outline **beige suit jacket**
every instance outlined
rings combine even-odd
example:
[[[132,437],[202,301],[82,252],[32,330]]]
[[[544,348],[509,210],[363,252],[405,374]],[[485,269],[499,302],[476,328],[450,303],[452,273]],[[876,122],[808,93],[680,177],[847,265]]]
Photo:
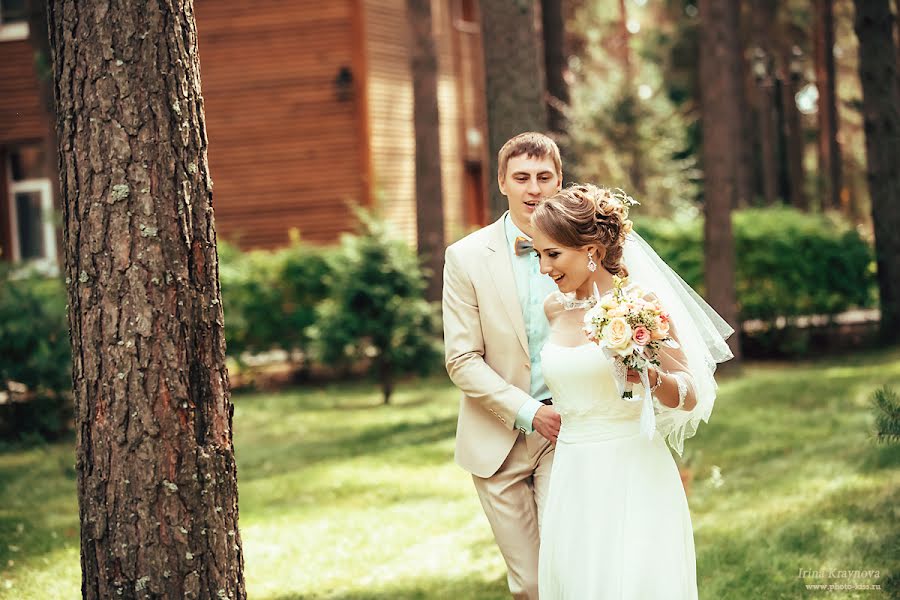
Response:
[[[530,362],[525,327],[503,223],[504,215],[499,220],[451,245],[446,251],[443,290],[443,318],[446,367],[451,380],[463,393],[458,420],[455,457],[458,464],[474,475],[485,478],[493,475],[506,459],[519,433],[514,424],[518,411],[530,397]]]

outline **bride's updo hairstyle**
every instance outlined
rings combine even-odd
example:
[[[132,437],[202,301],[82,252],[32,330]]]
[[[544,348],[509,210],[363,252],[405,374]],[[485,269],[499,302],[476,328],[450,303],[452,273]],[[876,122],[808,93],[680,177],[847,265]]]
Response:
[[[623,247],[626,235],[632,230],[632,222],[627,218],[629,209],[635,201],[619,190],[614,191],[589,184],[572,184],[537,205],[531,219],[534,226],[553,240],[568,248],[578,248],[590,245],[602,246],[600,261],[603,267],[612,274],[626,276],[627,271],[622,261]]]

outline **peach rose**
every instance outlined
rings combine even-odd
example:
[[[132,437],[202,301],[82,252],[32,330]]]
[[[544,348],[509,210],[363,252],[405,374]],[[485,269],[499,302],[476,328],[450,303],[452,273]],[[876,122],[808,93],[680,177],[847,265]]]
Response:
[[[608,323],[603,332],[603,339],[606,346],[623,356],[629,354],[631,350],[632,329],[625,319],[620,317],[615,317]]]
[[[655,327],[653,333],[653,339],[663,339],[667,337],[670,331],[670,327],[668,319],[663,315],[658,315],[655,319]]]

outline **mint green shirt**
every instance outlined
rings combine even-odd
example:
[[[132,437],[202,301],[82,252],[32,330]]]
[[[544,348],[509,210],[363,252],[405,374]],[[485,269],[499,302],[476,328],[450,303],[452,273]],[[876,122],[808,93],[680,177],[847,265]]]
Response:
[[[529,434],[533,429],[532,422],[534,415],[542,405],[539,401],[552,397],[543,376],[540,352],[549,335],[550,327],[544,312],[543,304],[547,296],[558,288],[550,277],[540,273],[539,260],[533,251],[519,256],[515,254],[515,241],[518,236],[528,238],[513,222],[508,212],[503,220],[517,289],[518,297],[523,313],[531,367],[530,395],[535,399],[525,403],[518,412],[515,423],[517,428]]]

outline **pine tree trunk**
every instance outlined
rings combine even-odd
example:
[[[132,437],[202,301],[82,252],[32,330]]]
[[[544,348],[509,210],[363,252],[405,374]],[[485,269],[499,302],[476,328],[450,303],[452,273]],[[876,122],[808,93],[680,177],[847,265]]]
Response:
[[[497,154],[503,144],[513,136],[526,131],[545,131],[547,126],[543,43],[538,28],[539,16],[536,11],[535,0],[480,0],[482,25],[489,148],[491,159],[491,186],[490,211],[495,218],[508,208],[507,199],[500,194],[496,181],[498,170]]]
[[[867,173],[874,228],[881,310],[881,333],[885,341],[900,341],[900,238],[897,234],[900,229],[900,155],[900,94],[898,83],[896,52],[893,36],[893,21],[888,0],[854,0],[856,14],[854,27],[859,43],[859,69],[863,95],[863,115],[866,140]]]
[[[563,141],[567,133],[567,118],[566,113],[570,100],[569,88],[564,76],[567,70],[567,59],[565,29],[562,0],[541,0],[544,58],[548,97],[548,129],[558,141]],[[565,147],[563,143],[561,150]]]
[[[781,53],[781,87],[782,97],[784,149],[787,166],[788,182],[788,199],[791,205],[800,210],[807,211],[809,206],[804,190],[804,177],[803,162],[804,144],[802,126],[799,110],[796,103],[796,95],[799,90],[800,73],[796,69],[793,53],[794,43],[789,33],[785,30],[782,34]]]
[[[816,21],[815,36],[815,60],[816,82],[819,95],[817,117],[819,129],[817,149],[819,169],[819,176],[822,181],[821,203],[823,208],[840,209],[842,181],[841,156],[837,135],[838,129],[835,77],[833,0],[815,0]]]
[[[425,296],[433,302],[441,299],[444,247],[444,219],[441,168],[440,125],[437,84],[438,76],[438,60],[434,40],[430,0],[407,0],[407,14],[410,33],[410,63],[413,85],[414,108],[417,238],[418,252],[430,272]]]
[[[736,303],[734,245],[731,221],[731,212],[737,193],[737,172],[738,148],[735,143],[740,119],[736,97],[740,92],[738,57],[733,39],[738,35],[738,3],[732,1],[700,0],[699,7],[701,21],[700,44],[700,74],[703,138],[705,233],[705,277],[708,301],[737,332],[728,340],[737,361],[740,357],[739,344],[740,335]]]
[[[777,127],[778,120],[776,108],[778,104],[776,91],[775,70],[776,44],[772,38],[776,20],[776,0],[762,0],[750,11],[755,45],[761,55],[756,58],[760,71],[754,74],[757,81],[757,112],[760,149],[760,159],[763,197],[766,205],[772,206],[778,201],[779,163],[779,139]]]
[[[115,4],[96,1],[52,0],[48,13],[56,99],[61,183],[77,435],[76,465],[81,529],[82,596],[87,599],[128,598],[245,599],[230,397],[225,352],[214,222],[193,3],[185,0]]]

